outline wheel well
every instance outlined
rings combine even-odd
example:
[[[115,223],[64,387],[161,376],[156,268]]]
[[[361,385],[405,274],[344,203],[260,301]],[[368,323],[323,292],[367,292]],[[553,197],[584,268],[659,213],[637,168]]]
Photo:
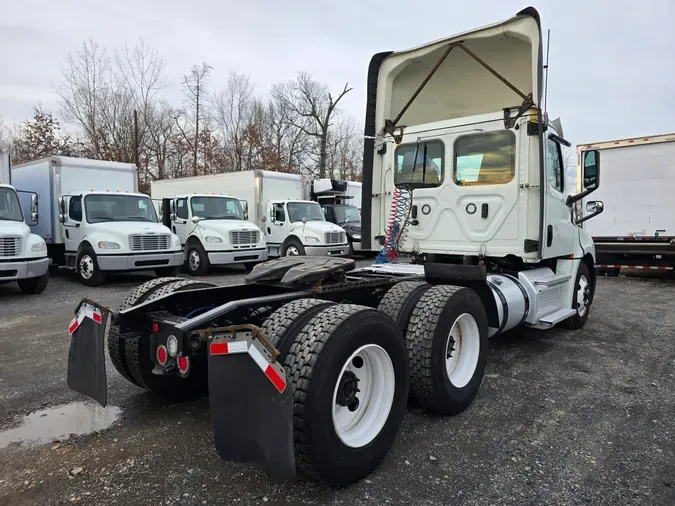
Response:
[[[281,246],[282,248],[287,245],[293,242],[299,243],[300,245],[304,245],[303,244],[299,237],[295,235],[289,235],[284,241]]]
[[[77,251],[77,255],[79,255],[84,249],[88,248],[92,250],[92,252],[94,248],[88,240],[85,240],[80,243],[80,244]]]
[[[591,254],[586,254],[582,260],[587,266],[591,277],[592,293],[593,295],[595,292],[597,275],[593,258]]]
[[[198,244],[203,246],[200,239],[194,235],[191,235],[186,242],[186,248],[191,246],[195,244]]]

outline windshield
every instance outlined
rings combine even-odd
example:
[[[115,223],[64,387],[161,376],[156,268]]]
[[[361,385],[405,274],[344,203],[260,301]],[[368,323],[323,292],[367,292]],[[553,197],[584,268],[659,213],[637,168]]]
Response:
[[[356,222],[361,220],[361,216],[359,210],[356,206],[349,206],[344,205],[340,206],[334,206],[333,209],[335,216],[336,222],[341,223]]]
[[[302,221],[304,217],[309,221],[325,221],[325,218],[319,204],[312,202],[288,202],[287,207],[290,222],[297,222]]]
[[[224,219],[243,220],[245,219],[243,211],[240,202],[236,199],[221,197],[192,197],[190,201],[191,205],[192,215],[198,217],[202,220]]]
[[[139,196],[112,194],[96,194],[85,196],[85,206],[86,216],[88,223],[116,222],[132,221],[157,223],[158,219],[154,207],[150,198],[146,196]]]
[[[4,187],[6,188],[0,188],[0,220],[5,220],[23,222],[23,215],[17,193],[13,189]]]

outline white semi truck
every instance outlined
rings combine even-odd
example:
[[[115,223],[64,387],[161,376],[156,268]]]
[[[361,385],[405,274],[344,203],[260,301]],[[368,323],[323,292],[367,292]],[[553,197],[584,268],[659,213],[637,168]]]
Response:
[[[12,184],[10,158],[8,153],[0,153],[0,283],[17,282],[20,288],[24,293],[35,294],[41,293],[47,288],[49,276],[48,272],[49,264],[46,245],[43,239],[37,235],[31,233],[30,228],[25,219],[20,200],[19,194]],[[29,194],[30,202],[30,220],[34,223],[38,223],[38,195],[28,192],[20,192]]]
[[[602,275],[617,276],[621,269],[658,270],[667,270],[672,272],[675,267],[675,133],[582,144],[577,147],[580,161],[586,151],[597,150],[601,152],[603,161],[603,187],[593,197],[604,202],[605,210],[601,217],[584,224],[585,231],[594,239],[596,251],[598,272]],[[586,202],[580,209],[581,213],[593,212],[596,206],[595,202]]]
[[[251,170],[175,179],[173,183],[155,182],[153,188],[160,188],[164,184],[171,184],[175,188],[183,188],[182,193],[198,192],[202,194],[216,192],[235,196],[241,202],[249,221],[264,233],[259,240],[264,240],[270,257],[303,255],[316,256],[344,256],[348,254],[348,245],[345,231],[337,225],[326,221],[319,204],[310,200],[311,194],[311,181],[299,175],[259,170]],[[262,260],[262,256],[258,259],[250,259],[243,262],[255,262]],[[161,195],[153,190],[153,197]],[[162,196],[170,196],[162,189]]]
[[[371,60],[368,76],[364,159],[363,242],[366,248],[381,235],[386,248],[412,256],[414,263],[385,263],[356,270],[353,260],[338,258],[281,258],[258,265],[241,285],[209,286],[200,281],[163,280],[138,286],[118,312],[85,297],[75,309],[68,373],[69,387],[106,404],[107,386],[102,352],[107,319],[111,316],[109,337],[128,353],[115,365],[120,373],[150,392],[172,399],[192,399],[208,392],[216,452],[225,460],[261,464],[278,476],[292,479],[299,471],[335,486],[352,484],[376,469],[393,445],[410,397],[423,408],[450,416],[469,409],[480,388],[487,362],[489,338],[516,327],[582,329],[591,313],[595,287],[595,252],[592,239],[579,225],[603,210],[597,201],[593,213],[573,220],[571,207],[600,186],[600,151],[585,150],[581,168],[583,184],[581,192],[566,196],[561,146],[567,145],[559,122],[550,122],[542,108],[543,49],[539,13],[530,7],[507,20],[406,50],[376,54]],[[462,438],[462,428],[451,437]]]
[[[74,269],[79,280],[85,285],[94,286],[104,283],[107,273],[140,270],[153,270],[158,276],[175,275],[182,263],[183,255],[179,238],[159,222],[153,203],[149,197],[138,192],[136,167],[132,164],[53,156],[12,167],[13,180],[22,188],[38,194],[43,205],[39,222],[31,229],[45,240],[52,264]]]
[[[184,248],[187,269],[190,274],[197,276],[207,275],[211,265],[223,265],[242,264],[248,270],[269,257],[264,235],[258,226],[248,220],[247,204],[232,196],[205,192],[214,183],[207,178],[201,177],[152,181],[151,196],[157,202],[162,204],[162,222],[179,237]]]

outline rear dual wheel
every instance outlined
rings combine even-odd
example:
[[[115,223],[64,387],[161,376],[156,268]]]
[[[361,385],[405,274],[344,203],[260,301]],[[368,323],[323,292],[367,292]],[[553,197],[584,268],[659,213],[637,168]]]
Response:
[[[393,286],[383,298],[378,309],[392,318],[404,334],[410,366],[410,392],[411,400],[422,407],[450,415],[459,413],[469,406],[477,394],[484,374],[487,356],[488,328],[487,315],[480,299],[474,291],[466,288],[448,285],[432,286],[424,282],[401,282]]]
[[[406,352],[400,332],[390,318],[376,310],[362,306],[337,304],[311,299],[303,299],[288,304],[276,311],[262,326],[266,334],[280,350],[280,356],[293,389],[293,427],[296,464],[299,470],[335,486],[350,484],[370,474],[384,458],[392,445],[405,412],[408,392],[408,368]]]

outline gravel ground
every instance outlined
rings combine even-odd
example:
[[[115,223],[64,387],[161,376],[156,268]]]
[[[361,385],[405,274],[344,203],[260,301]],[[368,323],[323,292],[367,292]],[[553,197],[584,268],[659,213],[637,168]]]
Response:
[[[76,304],[84,294],[116,307],[131,289],[151,276],[120,277],[97,289],[86,289],[64,274],[54,277],[42,296],[24,296],[13,285],[0,285],[0,448],[0,505],[98,504],[197,504],[480,504],[540,504],[675,505],[675,282],[664,279],[601,278],[589,321],[582,331],[513,331],[492,342],[485,379],[473,406],[456,417],[441,417],[414,411],[407,414],[395,445],[381,466],[366,480],[337,491],[303,479],[293,484],[277,482],[255,467],[224,462],[217,457],[213,445],[207,400],[177,405],[165,404],[122,380],[109,363],[109,401],[114,407],[104,411],[69,390],[65,380],[69,339],[65,330]],[[64,427],[85,432],[108,425],[107,429],[54,442],[6,444],[15,435],[37,438],[43,432]],[[242,282],[244,271],[232,270],[208,278],[221,285]],[[20,425],[26,414],[42,409],[32,416],[28,428]]]

